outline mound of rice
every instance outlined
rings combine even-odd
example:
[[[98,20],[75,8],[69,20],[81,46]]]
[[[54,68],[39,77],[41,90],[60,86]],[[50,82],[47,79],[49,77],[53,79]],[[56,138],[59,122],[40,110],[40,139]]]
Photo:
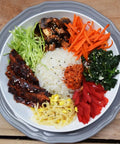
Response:
[[[59,48],[58,48],[53,51],[48,51],[37,66],[36,69],[35,73],[39,81],[41,87],[46,89],[46,90],[52,94],[58,94],[62,96],[63,98],[67,98],[68,96],[72,97],[73,92],[74,91],[68,88],[67,87],[63,81],[64,73],[65,68],[68,66],[75,64],[81,64],[81,60],[77,60],[76,62],[76,57],[74,57],[72,53],[64,50],[65,49]]]

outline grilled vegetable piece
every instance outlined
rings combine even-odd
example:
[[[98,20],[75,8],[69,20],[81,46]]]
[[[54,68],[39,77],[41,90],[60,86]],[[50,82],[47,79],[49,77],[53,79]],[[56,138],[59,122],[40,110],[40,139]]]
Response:
[[[67,24],[71,22],[69,18],[65,17],[64,17],[60,19],[60,21]]]
[[[34,73],[25,63],[25,62],[19,54],[14,50],[12,50],[9,55],[10,59],[10,63],[7,68],[6,74],[9,79],[8,84],[8,91],[14,95],[14,99],[18,102],[34,107],[35,104],[38,103],[39,103],[40,106],[44,101],[49,101],[49,97],[52,95],[49,93],[44,89],[39,86],[39,82],[37,78],[34,74]]]
[[[65,25],[65,23],[69,23],[70,21],[69,19],[64,17],[65,18],[57,19],[59,18],[55,18],[49,17],[51,18],[42,18],[38,24],[37,25],[34,32],[35,32],[35,34],[39,36],[40,35],[39,31],[41,31],[38,29],[41,29],[45,40],[45,45],[46,43],[45,47],[46,51],[51,51],[55,49],[55,48],[62,47],[67,47],[69,46],[69,42],[68,40],[70,35],[69,34]]]

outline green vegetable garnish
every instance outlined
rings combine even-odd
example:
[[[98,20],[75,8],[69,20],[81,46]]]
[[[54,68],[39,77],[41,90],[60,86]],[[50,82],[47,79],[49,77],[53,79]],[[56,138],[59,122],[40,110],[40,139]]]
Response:
[[[5,53],[5,54],[2,55],[4,56],[9,55],[9,53]]]
[[[34,31],[34,30],[36,26],[35,24],[34,28],[30,27],[26,29],[25,29],[22,27],[15,28],[15,30],[9,32],[11,32],[13,36],[13,38],[11,42],[10,41],[9,47],[16,50],[22,57],[25,61],[28,66],[34,71],[35,71],[36,66],[43,56],[45,51],[45,43],[42,32],[41,31],[40,29],[41,36],[39,37],[40,36],[35,36]]]
[[[120,55],[114,56],[112,51],[111,50],[109,51],[105,51],[101,49],[99,50],[96,49],[90,53],[88,57],[88,61],[87,62],[83,56],[82,59],[82,60],[84,68],[83,74],[85,77],[86,81],[92,81],[96,83],[96,84],[100,84],[106,89],[104,90],[109,90],[114,87],[117,81],[114,77],[119,73],[119,70],[117,70],[117,67],[120,61]]]

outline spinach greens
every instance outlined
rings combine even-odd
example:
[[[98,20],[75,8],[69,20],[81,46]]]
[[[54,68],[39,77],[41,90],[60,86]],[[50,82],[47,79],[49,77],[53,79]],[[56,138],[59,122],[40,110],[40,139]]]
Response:
[[[117,81],[117,79],[115,79],[115,77],[119,72],[119,70],[117,70],[117,67],[120,61],[120,55],[116,55],[114,56],[112,51],[107,51],[100,49],[98,50],[96,49],[94,50],[90,53],[88,57],[88,61],[87,62],[83,56],[82,57],[82,61],[84,69],[83,74],[87,82],[88,81],[92,81],[96,83],[96,84],[100,84],[106,89],[104,90],[109,90],[114,87]]]

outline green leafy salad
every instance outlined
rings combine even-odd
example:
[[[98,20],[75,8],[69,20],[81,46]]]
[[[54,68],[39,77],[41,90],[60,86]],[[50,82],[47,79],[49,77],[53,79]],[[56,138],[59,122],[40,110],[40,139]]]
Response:
[[[117,81],[114,77],[119,73],[119,70],[117,70],[117,67],[119,63],[120,59],[120,55],[114,56],[112,51],[111,50],[107,51],[100,49],[98,50],[96,49],[92,51],[89,55],[88,61],[86,61],[84,57],[82,57],[83,67],[84,65],[84,70],[83,74],[85,77],[87,82],[88,81],[92,81],[96,83],[96,84],[100,84],[106,89],[104,90],[109,90],[114,87]]]
[[[41,36],[39,37],[34,34],[34,31],[36,27],[36,25],[33,27],[29,27],[26,29],[25,29],[22,27],[15,28],[15,30],[9,32],[11,32],[13,36],[13,38],[10,44],[9,43],[9,47],[16,50],[22,57],[25,61],[28,66],[34,71],[36,67],[36,66],[40,60],[43,56],[45,51],[45,43],[43,35],[40,29],[39,28]]]

